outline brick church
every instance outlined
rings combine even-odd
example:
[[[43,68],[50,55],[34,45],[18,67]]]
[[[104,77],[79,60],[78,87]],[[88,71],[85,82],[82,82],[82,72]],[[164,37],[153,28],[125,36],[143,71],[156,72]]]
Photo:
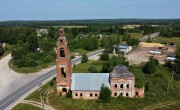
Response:
[[[93,99],[98,98],[102,84],[103,84],[111,90],[113,98],[114,97],[120,96],[129,97],[136,97],[134,96],[140,97],[144,97],[144,88],[140,88],[140,89],[134,87],[135,83],[135,77],[133,73],[129,72],[127,67],[122,65],[115,66],[113,71],[110,73],[72,73],[72,67],[69,50],[68,42],[65,36],[64,31],[63,29],[60,29],[60,35],[57,42],[57,50],[56,69],[57,73],[56,77],[57,81],[57,90],[58,94],[63,95],[67,95],[65,94],[69,91],[67,90],[72,90],[72,94],[73,98]]]

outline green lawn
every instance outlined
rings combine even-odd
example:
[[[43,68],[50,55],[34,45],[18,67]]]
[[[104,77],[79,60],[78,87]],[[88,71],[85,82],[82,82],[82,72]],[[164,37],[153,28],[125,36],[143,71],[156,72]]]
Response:
[[[21,103],[12,108],[12,110],[41,110],[41,109],[32,105],[27,104],[23,104]]]
[[[51,106],[52,106],[58,110],[77,110],[81,109],[94,110],[111,110],[109,109],[118,110],[126,109],[129,110],[135,110],[142,109],[146,107],[151,106],[158,104],[174,101],[172,102],[178,102],[174,105],[168,106],[163,109],[167,110],[172,107],[173,110],[177,110],[180,104],[179,105],[180,99],[180,81],[177,81],[173,80],[170,85],[169,92],[165,91],[167,90],[168,81],[169,82],[171,78],[171,72],[166,68],[162,66],[159,67],[157,72],[156,73],[152,75],[144,74],[141,69],[143,67],[139,66],[130,66],[129,69],[132,73],[133,72],[136,78],[136,87],[138,87],[145,86],[146,88],[145,94],[145,98],[128,98],[124,97],[112,98],[111,102],[109,103],[98,103],[97,100],[92,100],[74,99],[63,97],[58,96],[57,94],[56,87],[54,86],[48,97]],[[95,65],[99,71],[102,67],[102,61],[89,61],[89,62],[82,64],[76,65],[73,71],[74,72],[88,72],[88,67],[91,65]],[[39,96],[40,93],[43,93],[51,87],[49,82],[33,93],[29,95],[26,99],[27,100],[31,100],[40,101]],[[156,110],[161,110],[164,108],[159,108]]]
[[[75,65],[74,69],[73,67],[73,72],[76,73],[89,73],[88,68],[92,65],[94,65],[100,73],[101,69],[102,69],[102,65],[104,61],[89,61],[85,63],[81,63],[77,65]]]
[[[43,63],[39,65],[41,66],[35,67],[23,67],[19,68],[13,63],[12,58],[9,62],[9,67],[13,70],[19,73],[25,73],[25,74],[38,72],[40,70],[44,68],[47,68],[51,66],[55,65],[55,61],[50,63]]]

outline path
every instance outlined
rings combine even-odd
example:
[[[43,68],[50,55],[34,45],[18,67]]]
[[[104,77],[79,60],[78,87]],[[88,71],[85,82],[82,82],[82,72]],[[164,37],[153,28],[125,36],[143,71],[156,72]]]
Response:
[[[144,108],[143,110],[151,110],[164,107],[176,104],[176,102],[174,101],[169,102],[161,103],[149,106]]]
[[[41,103],[39,102],[28,100],[24,100],[20,103],[28,104],[41,108]],[[43,109],[46,110],[56,110],[54,108],[48,105],[44,104],[44,105]]]

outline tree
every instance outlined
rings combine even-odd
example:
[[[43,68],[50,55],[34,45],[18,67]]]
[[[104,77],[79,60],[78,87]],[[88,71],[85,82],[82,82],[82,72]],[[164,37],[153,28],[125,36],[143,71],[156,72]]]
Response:
[[[109,63],[103,63],[102,69],[101,72],[104,73],[109,73],[110,65]]]
[[[102,84],[99,98],[99,102],[105,103],[110,102],[111,98],[111,90],[107,87],[104,86],[104,84]]]
[[[151,57],[150,60],[151,61],[149,61],[144,65],[142,69],[144,73],[148,74],[152,74],[156,72],[157,68],[159,65],[159,61],[158,60]]]
[[[105,53],[100,56],[100,60],[105,61],[109,61],[110,59],[110,58],[109,54]]]
[[[82,56],[81,63],[84,63],[88,61],[88,59],[87,54],[83,54]]]
[[[29,36],[27,40],[27,42],[29,46],[29,50],[32,52],[36,52],[37,48],[39,47],[38,40],[36,36]]]
[[[88,69],[89,72],[92,73],[98,73],[98,72],[97,68],[93,65],[91,65]]]
[[[40,47],[41,47],[43,51],[49,51],[53,50],[55,46],[54,45],[54,44],[51,40],[51,39],[46,38],[42,40]]]

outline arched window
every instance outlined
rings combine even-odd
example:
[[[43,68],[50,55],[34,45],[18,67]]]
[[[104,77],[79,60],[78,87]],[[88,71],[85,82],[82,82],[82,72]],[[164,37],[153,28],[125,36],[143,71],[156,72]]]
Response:
[[[60,48],[60,57],[65,57],[65,55],[64,48]]]
[[[129,93],[126,93],[127,98],[129,95]]]
[[[64,88],[63,87],[62,92],[67,92],[67,90],[68,89]]]
[[[123,88],[123,84],[122,85],[121,83],[120,88]]]
[[[62,69],[61,67],[61,72],[62,76],[61,74],[62,78],[66,78],[66,74],[63,67]]]
[[[123,96],[123,93],[121,91],[120,95]]]
[[[129,88],[129,84],[128,83],[126,87]]]
[[[116,83],[114,87],[117,88],[117,84]]]

